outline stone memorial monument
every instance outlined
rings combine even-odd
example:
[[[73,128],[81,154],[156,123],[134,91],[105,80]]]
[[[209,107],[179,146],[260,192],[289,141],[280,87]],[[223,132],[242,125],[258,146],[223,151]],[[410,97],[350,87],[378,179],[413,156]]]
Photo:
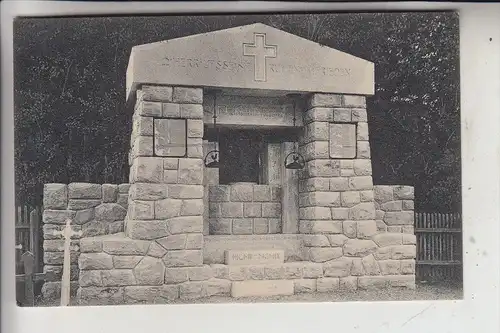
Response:
[[[378,186],[373,184],[366,97],[374,94],[374,64],[359,58],[262,24],[254,24],[138,46],[132,49],[127,74],[127,106],[134,110],[129,158],[130,170],[129,184],[46,184],[44,194],[45,272],[61,271],[62,260],[53,231],[62,229],[67,218],[71,218],[74,230],[83,232],[73,240],[80,247],[71,254],[73,290],[81,304],[115,304],[141,302],[166,302],[178,299],[191,299],[222,295],[236,297],[282,295],[372,288],[415,287],[415,238],[413,224],[413,188],[408,186]],[[44,294],[57,293],[61,284],[55,279],[44,284]]]

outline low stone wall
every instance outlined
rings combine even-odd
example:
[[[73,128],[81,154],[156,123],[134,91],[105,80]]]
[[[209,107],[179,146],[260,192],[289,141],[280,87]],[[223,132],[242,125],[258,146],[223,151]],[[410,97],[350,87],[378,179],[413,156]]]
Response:
[[[156,241],[138,240],[131,240],[119,234],[81,239],[81,253],[79,259],[80,273],[78,299],[81,304],[97,305],[102,304],[151,303],[167,303],[176,299],[193,299],[212,296],[231,296],[236,283],[265,280],[279,287],[293,285],[293,293],[326,292],[389,287],[415,288],[414,263],[414,246],[404,245],[412,242],[410,235],[400,234],[397,240],[394,234],[383,234],[374,240],[381,244],[381,248],[373,247],[369,255],[365,252],[360,252],[355,239],[344,245],[345,257],[322,263],[306,261],[245,265],[207,264],[197,267],[187,267],[190,263],[182,258],[169,255],[169,251]]]
[[[178,298],[179,286],[164,286],[165,278],[165,266],[161,258],[168,252],[158,242],[143,240],[134,240],[124,237],[124,233],[116,235],[100,236],[82,239],[80,247],[82,253],[79,258],[80,275],[79,280],[78,299],[81,304],[112,304],[129,303],[146,298],[150,300],[156,297],[160,298],[173,299]],[[127,293],[127,299],[124,298]]]
[[[231,296],[235,291],[251,287],[251,281],[265,281],[280,288],[292,288],[293,293],[322,292],[391,287],[415,288],[415,236],[413,232],[413,188],[406,186],[374,186],[374,203],[377,213],[378,231],[364,235],[364,222],[344,223],[342,229],[318,235],[304,234],[295,235],[297,246],[307,250],[307,245],[314,245],[321,255],[324,250],[326,255],[298,257],[276,264],[229,265],[224,263],[223,252],[217,252],[217,259],[203,262],[198,253],[215,254],[207,250],[211,242],[202,247],[198,234],[176,235],[154,240],[129,239],[122,231],[129,188],[127,184],[118,185],[76,184],[67,185],[61,184],[47,184],[45,188],[44,204],[45,256],[45,271],[52,273],[53,279],[44,285],[44,297],[58,297],[60,289],[63,240],[52,232],[62,229],[65,218],[72,218],[74,231],[82,230],[84,238],[75,237],[72,255],[72,287],[80,304],[168,303],[177,299],[191,299],[213,296]],[[210,198],[221,210],[224,203],[236,203],[245,215],[245,204],[253,203],[260,205],[261,218],[267,215],[264,211],[264,204],[279,202],[279,186],[244,184],[210,186]],[[260,244],[233,247],[228,244],[225,249],[255,250],[264,251],[272,246],[262,239]],[[203,251],[172,251],[178,248],[199,248]],[[227,236],[237,245],[239,236]]]
[[[43,297],[59,297],[62,272],[64,241],[63,237],[59,232],[64,229],[67,218],[71,219],[71,229],[76,232],[80,231],[82,235],[74,235],[71,250],[71,270],[72,292],[76,293],[79,270],[77,264],[80,252],[79,247],[79,238],[110,234],[122,232],[127,209],[129,185],[125,184],[116,185],[110,184],[99,184],[79,183],[61,184],[53,183],[44,185],[43,208],[43,226],[44,272],[46,276],[45,283],[42,289]]]
[[[208,197],[209,205],[209,234],[216,235],[230,234],[237,235],[262,234],[273,234],[280,233],[282,229],[281,216],[281,211],[280,186],[274,185],[260,185],[249,183],[240,183],[229,185],[209,185]]]
[[[377,228],[381,231],[393,233],[403,233],[414,234],[414,188],[410,186],[392,185],[376,185],[374,188],[374,195],[376,211],[376,216]]]

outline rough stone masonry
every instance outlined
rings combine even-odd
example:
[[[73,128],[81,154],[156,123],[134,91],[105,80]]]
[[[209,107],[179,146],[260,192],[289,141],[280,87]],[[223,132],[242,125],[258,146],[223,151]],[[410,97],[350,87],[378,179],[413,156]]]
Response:
[[[133,48],[127,75],[128,104],[134,109],[129,158],[130,171],[129,184],[46,184],[44,192],[44,228],[45,272],[52,274],[43,287],[44,297],[57,297],[62,263],[62,242],[53,236],[68,217],[84,234],[72,244],[79,249],[72,252],[72,290],[80,304],[167,303],[176,299],[193,299],[219,295],[237,297],[396,287],[415,288],[416,241],[413,226],[413,186],[378,186],[373,184],[366,97],[373,94],[373,64],[358,58],[261,24],[247,26],[219,31]],[[297,147],[305,160],[305,167],[297,173],[297,178],[285,177],[282,169],[277,170],[270,183],[218,185],[218,177],[211,174],[209,181],[203,161],[207,118],[203,105],[209,89],[215,86],[233,95],[246,88],[244,96],[266,91],[266,99],[281,98],[283,91],[299,91],[298,115],[302,130]],[[157,58],[158,54],[169,54],[172,58],[229,59],[238,65],[238,75],[229,76],[212,65],[192,73],[191,68]],[[318,79],[304,71],[265,71],[268,66],[316,68],[332,66],[349,69],[344,76]],[[264,62],[253,63],[259,52],[244,55],[243,45],[258,45],[280,45]],[[255,126],[276,126],[280,118],[289,119],[288,108],[282,108],[270,122],[254,120]],[[295,213],[298,220],[298,230],[282,228]],[[267,166],[282,164],[280,153],[269,155],[272,163]],[[234,117],[227,118],[228,126],[240,124],[236,112]],[[315,57],[289,57],[290,54],[315,54]],[[282,195],[295,187],[297,194]],[[245,103],[238,106],[239,113],[245,108]]]

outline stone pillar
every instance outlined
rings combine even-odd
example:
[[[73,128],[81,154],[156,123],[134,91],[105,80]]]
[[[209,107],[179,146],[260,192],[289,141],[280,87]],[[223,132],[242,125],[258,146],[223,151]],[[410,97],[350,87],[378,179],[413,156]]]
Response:
[[[341,197],[336,187],[330,188],[330,182],[341,178],[341,160],[330,157],[330,125],[334,120],[333,107],[342,106],[342,96],[338,95],[312,94],[309,99],[307,109],[303,116],[304,129],[303,134],[299,141],[299,149],[306,161],[306,167],[299,172],[299,232],[306,235],[304,236],[305,254],[307,259],[314,262],[325,262],[342,257],[342,247],[331,246],[330,239],[333,235],[342,234],[343,220],[347,220],[349,213],[347,208],[341,208]],[[347,178],[344,185],[347,189]]]
[[[414,271],[411,267],[415,256],[414,236],[400,233],[389,233],[381,221],[377,222],[372,171],[365,97],[359,96],[320,94],[314,94],[310,97],[307,109],[304,114],[304,134],[300,141],[300,149],[307,162],[305,169],[301,171],[299,185],[299,230],[304,236],[307,257],[310,261],[323,263],[323,277],[317,280],[318,291],[332,291],[338,288],[349,289],[393,286],[415,288]],[[404,212],[399,214],[387,214],[382,220],[388,225],[409,225],[412,220],[411,213]]]
[[[169,284],[187,281],[188,274],[199,274],[203,264],[203,235],[204,191],[203,180],[204,176],[202,139],[203,135],[203,89],[197,88],[154,86],[144,86],[137,93],[137,101],[133,119],[132,144],[130,160],[131,164],[129,207],[127,217],[126,232],[128,237],[139,240],[154,240],[153,246],[164,251],[163,261],[166,268],[165,282]],[[193,291],[189,288],[199,288],[188,284],[183,284],[180,289],[180,298],[187,297]]]

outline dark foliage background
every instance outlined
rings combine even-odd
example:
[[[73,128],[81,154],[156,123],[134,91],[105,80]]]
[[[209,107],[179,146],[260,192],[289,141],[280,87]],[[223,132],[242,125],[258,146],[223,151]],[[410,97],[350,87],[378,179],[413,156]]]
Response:
[[[441,212],[461,210],[460,123],[459,100],[459,49],[458,16],[453,13],[377,13],[373,14],[343,14],[255,16],[199,16],[20,19],[15,22],[14,50],[15,64],[15,144],[17,200],[21,202],[38,202],[43,183],[79,181],[103,183],[115,183],[128,181],[127,150],[130,141],[131,115],[125,108],[125,73],[131,48],[136,45],[258,22],[266,24],[374,62],[376,70],[376,95],[368,99],[368,106],[374,179],[375,184],[408,184],[416,187],[416,209]]]

